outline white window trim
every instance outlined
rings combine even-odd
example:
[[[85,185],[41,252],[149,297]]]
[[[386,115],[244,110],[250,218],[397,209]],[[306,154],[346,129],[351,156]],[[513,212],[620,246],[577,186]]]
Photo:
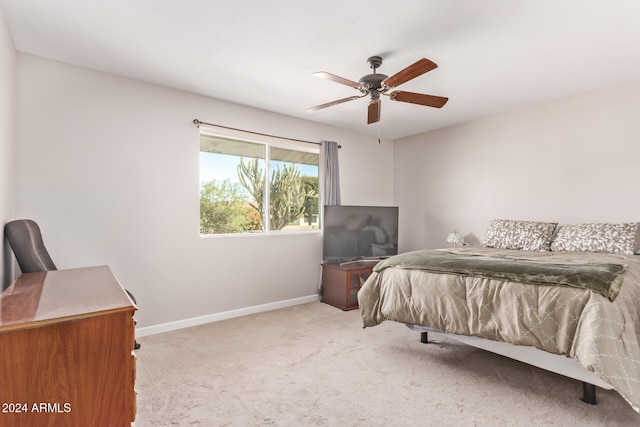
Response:
[[[289,140],[282,142],[282,139],[271,137],[266,135],[257,137],[253,134],[231,129],[220,129],[202,124],[200,124],[198,136],[203,133],[215,137],[231,138],[253,143],[263,144],[266,146],[265,159],[265,186],[270,189],[270,147],[289,149],[317,154],[319,155],[318,175],[320,196],[319,199],[318,214],[321,222],[323,200],[323,196],[320,183],[323,183],[323,168],[321,168],[323,156],[320,142],[315,148],[309,147],[311,143]],[[293,230],[276,230],[272,231],[270,228],[270,215],[264,226],[264,231],[258,232],[229,233],[211,234],[199,234],[200,238],[232,238],[278,236],[289,236],[309,234],[317,234],[322,233],[322,225],[317,229]],[[270,191],[264,191],[265,195],[264,206],[270,206]],[[198,224],[199,222],[200,211],[198,208]]]

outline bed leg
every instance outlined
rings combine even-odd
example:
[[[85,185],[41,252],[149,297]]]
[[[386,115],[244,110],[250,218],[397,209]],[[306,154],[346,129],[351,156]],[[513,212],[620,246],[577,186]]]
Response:
[[[583,383],[583,396],[582,400],[586,403],[588,404],[595,405],[597,404],[596,395],[596,387],[595,385],[584,382]]]
[[[428,338],[428,332],[421,332],[421,337],[420,339],[421,343],[429,343]]]

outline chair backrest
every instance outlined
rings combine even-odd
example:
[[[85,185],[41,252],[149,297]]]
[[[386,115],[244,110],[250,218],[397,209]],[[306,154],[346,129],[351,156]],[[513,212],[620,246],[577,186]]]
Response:
[[[7,222],[4,227],[5,235],[14,253],[22,273],[49,271],[57,269],[48,252],[44,244],[39,226],[34,221],[27,219],[22,219]]]

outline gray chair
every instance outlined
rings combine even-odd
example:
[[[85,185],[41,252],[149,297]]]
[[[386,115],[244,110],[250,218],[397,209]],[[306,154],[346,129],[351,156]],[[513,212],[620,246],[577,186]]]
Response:
[[[44,244],[41,232],[37,223],[29,219],[20,219],[6,223],[4,229],[5,235],[14,253],[19,266],[22,273],[27,273],[57,270],[57,269]],[[125,290],[133,302],[137,304],[135,297],[127,290]],[[141,345],[135,341],[135,348],[138,349]]]
[[[48,252],[44,244],[39,226],[34,221],[26,219],[22,219],[9,222],[5,225],[5,234],[14,253],[22,273],[29,273],[55,270],[57,269]]]

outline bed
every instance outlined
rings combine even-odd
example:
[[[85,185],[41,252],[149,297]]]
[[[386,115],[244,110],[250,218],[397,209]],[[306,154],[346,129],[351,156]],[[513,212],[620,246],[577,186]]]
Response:
[[[527,221],[492,220],[482,246],[413,251],[397,255],[379,263],[357,294],[364,327],[371,327],[386,321],[402,322],[420,333],[423,343],[431,332],[444,333],[453,338],[584,382],[584,401],[595,403],[595,386],[616,390],[636,411],[640,411],[640,256],[636,255],[640,241],[640,228],[637,223],[574,224],[559,226],[555,223]]]

